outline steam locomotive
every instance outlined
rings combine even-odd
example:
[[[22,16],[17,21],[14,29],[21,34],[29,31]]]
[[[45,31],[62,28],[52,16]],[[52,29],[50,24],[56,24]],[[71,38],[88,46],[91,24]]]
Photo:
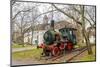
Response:
[[[63,28],[59,29],[58,33],[56,30],[55,32],[54,25],[54,21],[51,21],[51,28],[45,32],[43,36],[44,42],[44,43],[39,46],[42,48],[43,48],[43,53],[41,54],[44,54],[46,56],[51,56],[49,55],[56,56],[57,56],[61,54],[61,52],[65,50],[68,51],[72,50],[74,47],[75,44],[76,46],[76,42],[77,43],[75,34],[73,32],[77,29],[71,28],[66,28],[66,26]]]

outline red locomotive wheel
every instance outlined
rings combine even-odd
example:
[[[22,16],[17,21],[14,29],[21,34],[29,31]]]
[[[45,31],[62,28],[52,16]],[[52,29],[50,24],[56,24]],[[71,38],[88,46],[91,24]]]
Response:
[[[59,48],[61,49],[59,50],[63,50],[64,48],[64,44],[61,44]]]
[[[73,47],[72,43],[68,43],[67,48],[68,50],[72,50],[73,48]]]
[[[58,47],[54,47],[52,51],[52,55],[54,56],[58,56],[60,53],[60,51]]]
[[[43,48],[45,48],[45,46],[46,45],[42,44],[38,47]]]

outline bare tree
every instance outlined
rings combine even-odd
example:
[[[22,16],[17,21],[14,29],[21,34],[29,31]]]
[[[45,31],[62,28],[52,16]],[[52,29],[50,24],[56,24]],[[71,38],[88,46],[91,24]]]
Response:
[[[17,27],[19,32],[21,33],[19,35],[21,35],[18,37],[19,39],[18,40],[20,40],[21,44],[24,45],[24,35],[26,32],[28,32],[29,29],[30,23],[29,23],[30,21],[28,21],[30,19],[28,18],[29,16],[28,16],[28,13],[22,13],[19,15],[19,17],[18,17],[18,21],[17,21],[14,23]],[[19,20],[19,19],[21,19]],[[27,16],[28,16],[28,17]]]

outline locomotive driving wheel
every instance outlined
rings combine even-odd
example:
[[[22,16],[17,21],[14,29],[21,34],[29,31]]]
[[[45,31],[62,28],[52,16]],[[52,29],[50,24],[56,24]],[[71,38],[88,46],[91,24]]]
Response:
[[[52,51],[52,55],[54,56],[58,56],[60,53],[60,51],[58,47],[54,47]]]
[[[73,45],[70,41],[67,45],[67,49],[70,50],[74,49],[73,48]]]

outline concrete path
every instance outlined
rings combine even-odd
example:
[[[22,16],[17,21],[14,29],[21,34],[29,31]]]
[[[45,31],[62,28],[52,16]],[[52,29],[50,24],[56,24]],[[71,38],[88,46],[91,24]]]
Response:
[[[21,48],[12,48],[12,52],[16,52],[23,51],[27,50],[36,49],[36,47],[25,47]]]

